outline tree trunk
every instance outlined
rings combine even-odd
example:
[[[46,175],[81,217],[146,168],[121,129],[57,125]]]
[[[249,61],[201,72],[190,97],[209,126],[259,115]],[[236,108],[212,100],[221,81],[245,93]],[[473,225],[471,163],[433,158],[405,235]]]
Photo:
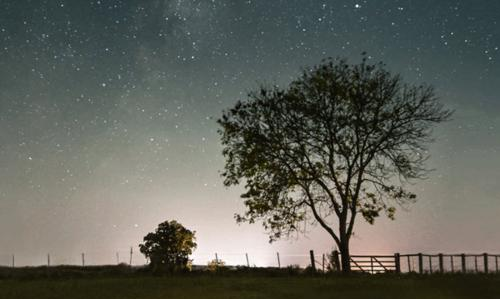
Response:
[[[345,234],[341,234],[339,248],[341,256],[341,260],[342,272],[345,273],[350,273],[351,271],[350,263],[349,242],[349,237]]]
[[[349,273],[351,272],[350,261],[350,257],[348,244],[342,244],[341,248],[340,249],[341,258],[342,270],[343,273]]]

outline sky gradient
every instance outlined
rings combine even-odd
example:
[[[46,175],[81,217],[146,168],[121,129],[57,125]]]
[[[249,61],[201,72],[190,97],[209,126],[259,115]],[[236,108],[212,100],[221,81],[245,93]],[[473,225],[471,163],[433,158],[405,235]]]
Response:
[[[500,252],[499,226],[500,194],[498,187],[500,172],[500,2],[495,0],[344,1],[240,0],[58,1],[0,0],[0,265],[9,264],[11,254],[15,253],[21,265],[43,263],[48,252],[59,262],[78,262],[81,251],[91,255],[90,262],[114,263],[117,250],[123,262],[130,246],[135,246],[162,221],[175,219],[196,232],[199,246],[194,255],[203,263],[216,252],[225,260],[243,263],[247,251],[255,264],[273,264],[276,250],[295,264],[302,261],[290,255],[305,254],[312,248],[320,253],[330,251],[334,245],[325,232],[306,224],[309,234],[269,245],[261,225],[237,225],[232,216],[244,208],[239,196],[243,189],[223,187],[220,175],[224,162],[216,122],[222,111],[265,82],[284,86],[299,74],[301,68],[319,63],[323,58],[341,56],[358,63],[364,50],[375,61],[383,61],[391,71],[401,74],[406,82],[416,84],[424,82],[434,85],[442,102],[455,111],[453,120],[436,128],[428,167],[435,169],[426,181],[416,182],[411,188],[417,193],[418,201],[409,211],[399,211],[394,222],[379,218],[373,227],[359,220],[352,243],[352,253],[435,252]]]

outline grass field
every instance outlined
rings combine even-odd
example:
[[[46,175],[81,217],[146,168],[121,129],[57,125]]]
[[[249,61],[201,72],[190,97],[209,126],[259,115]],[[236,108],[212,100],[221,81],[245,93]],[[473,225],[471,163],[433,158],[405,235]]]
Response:
[[[422,276],[410,275],[395,276],[391,275],[357,276],[350,277],[334,276],[285,275],[277,276],[251,275],[232,275],[228,273],[222,275],[211,275],[207,274],[158,277],[141,275],[137,276],[86,278],[62,278],[6,279],[0,280],[0,299],[76,299],[91,298],[116,299],[199,298],[239,298],[243,299],[250,298],[311,298],[318,299],[322,298],[377,299],[399,298],[448,299],[472,298],[477,299],[500,298],[500,275],[426,275]]]

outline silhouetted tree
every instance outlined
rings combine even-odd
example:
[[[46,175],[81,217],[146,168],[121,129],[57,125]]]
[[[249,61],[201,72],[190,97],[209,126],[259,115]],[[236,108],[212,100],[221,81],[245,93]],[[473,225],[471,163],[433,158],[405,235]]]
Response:
[[[185,269],[189,261],[189,256],[196,247],[195,238],[195,233],[187,229],[179,223],[175,221],[166,221],[160,224],[154,233],[147,234],[144,238],[144,243],[139,245],[141,253],[142,253],[150,260],[150,264],[154,270],[166,270],[171,271]]]
[[[350,65],[345,59],[327,59],[321,64],[306,70],[284,90],[278,87],[262,87],[257,91],[249,93],[248,101],[238,101],[232,109],[224,111],[222,118],[218,120],[226,162],[223,174],[225,186],[245,183],[246,193],[241,195],[248,210],[242,215],[235,215],[237,222],[262,220],[264,226],[270,233],[270,242],[299,230],[300,222],[311,219],[325,229],[334,240],[341,253],[343,271],[350,272],[349,251],[349,242],[353,232],[356,217],[359,213],[371,225],[382,211],[392,220],[396,205],[412,202],[417,197],[403,187],[410,179],[424,178],[427,171],[423,165],[428,156],[426,145],[430,140],[431,130],[433,125],[449,119],[452,113],[439,103],[431,86],[414,86],[403,83],[401,77],[386,71],[384,63],[369,64],[364,53],[361,64]]]

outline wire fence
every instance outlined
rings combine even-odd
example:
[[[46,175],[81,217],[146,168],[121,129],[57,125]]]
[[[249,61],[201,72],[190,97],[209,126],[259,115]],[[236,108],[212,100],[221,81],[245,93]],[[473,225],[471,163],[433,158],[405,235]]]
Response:
[[[114,251],[88,251],[72,254],[53,252],[35,255],[18,253],[14,254],[0,253],[0,266],[8,267],[57,266],[64,265],[87,266],[110,265],[125,264],[133,266],[143,266],[149,263],[143,254],[139,252],[138,248],[133,247],[131,248],[124,248]],[[268,252],[264,253],[260,252],[196,252],[190,256],[193,265],[205,266],[209,263],[215,260],[222,261],[227,266],[238,267],[236,266],[249,267],[297,267],[304,268],[310,266],[311,263],[310,254],[305,253],[289,254],[282,254],[278,252]],[[320,269],[322,260],[326,260],[326,254],[320,254],[315,257],[317,261],[317,268]]]
[[[135,266],[145,265],[147,262],[144,256],[135,248],[128,248],[115,251],[88,251],[72,254],[57,252],[42,253],[38,255],[18,253],[12,254],[0,253],[0,266],[18,267],[37,266],[47,266],[70,265],[89,266],[125,264]]]

